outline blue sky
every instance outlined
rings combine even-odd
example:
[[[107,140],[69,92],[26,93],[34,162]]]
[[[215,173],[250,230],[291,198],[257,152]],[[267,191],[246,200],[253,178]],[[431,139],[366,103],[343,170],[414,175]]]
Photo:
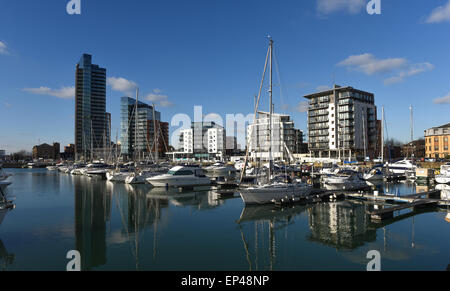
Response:
[[[381,0],[382,15],[369,15],[366,11],[367,0],[288,0],[276,1],[254,0],[217,0],[165,1],[120,0],[103,1],[82,0],[82,15],[67,15],[66,8],[67,0],[12,1],[0,0],[0,122],[3,126],[0,135],[0,148],[11,152],[23,149],[30,151],[34,144],[57,141],[64,145],[73,142],[74,120],[74,101],[71,89],[74,85],[75,66],[84,52],[92,54],[94,63],[107,68],[110,80],[107,92],[107,110],[112,113],[113,139],[120,124],[120,98],[137,83],[143,98],[155,101],[164,121],[170,122],[174,114],[181,113],[193,116],[195,104],[203,106],[203,114],[216,113],[221,115],[238,113],[247,114],[252,112],[253,96],[257,93],[267,50],[267,33],[275,40],[275,51],[280,71],[283,94],[279,94],[278,75],[273,75],[276,84],[274,100],[276,111],[291,113],[297,127],[306,131],[306,113],[302,112],[303,96],[325,86],[331,87],[333,83],[350,86],[373,93],[381,116],[381,105],[385,106],[389,135],[406,142],[409,138],[409,104],[415,107],[415,137],[423,136],[423,130],[450,122],[450,0],[403,1]],[[268,101],[261,105],[266,109]]]

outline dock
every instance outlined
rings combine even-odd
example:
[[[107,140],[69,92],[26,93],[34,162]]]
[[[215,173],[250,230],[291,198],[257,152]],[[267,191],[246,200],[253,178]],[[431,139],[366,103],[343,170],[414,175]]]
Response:
[[[411,209],[415,210],[430,207],[446,207],[450,206],[450,200],[441,200],[440,198],[441,190],[434,190],[432,191],[402,196],[398,196],[386,194],[382,195],[362,193],[344,193],[345,197],[349,199],[360,199],[365,200],[380,201],[399,204],[400,205],[390,207],[366,212],[371,216],[371,219],[379,222],[384,220],[394,218],[394,213],[402,210]]]

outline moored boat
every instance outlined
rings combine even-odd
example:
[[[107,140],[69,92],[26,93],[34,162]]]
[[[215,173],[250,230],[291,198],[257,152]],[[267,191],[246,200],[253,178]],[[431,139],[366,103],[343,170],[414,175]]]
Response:
[[[211,184],[211,180],[204,173],[202,169],[198,167],[184,166],[178,166],[169,170],[167,174],[159,175],[145,179],[151,184],[155,187],[176,187],[199,186],[208,186]]]

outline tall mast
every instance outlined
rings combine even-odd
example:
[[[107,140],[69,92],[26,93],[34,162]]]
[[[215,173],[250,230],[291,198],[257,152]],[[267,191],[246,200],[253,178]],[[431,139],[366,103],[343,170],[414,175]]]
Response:
[[[138,102],[139,88],[137,88],[136,91],[136,98],[135,115],[135,131],[134,152],[135,160],[136,158],[138,153],[139,155],[137,143],[138,127]]]
[[[366,137],[366,128],[365,124],[366,120],[364,112],[364,108],[362,111],[362,119],[363,125],[362,123],[363,129],[363,134],[364,150],[364,160],[366,159],[367,155]]]
[[[413,107],[414,106],[410,105],[410,126],[411,142],[415,141],[414,140],[414,128],[413,111]]]
[[[155,104],[152,104],[152,108],[153,112],[152,111],[153,118],[154,136],[155,155],[155,161],[157,164],[159,157],[158,153],[159,147],[157,135],[156,122],[155,108]]]
[[[382,162],[384,165],[384,125],[385,121],[384,110],[384,106],[382,106],[382,116],[381,133],[381,152]]]
[[[273,164],[272,147],[272,123],[273,107],[273,103],[272,99],[273,95],[273,63],[272,65],[273,59],[273,41],[269,35],[270,43],[270,83],[269,92],[270,100],[269,107],[270,105],[269,116],[269,176],[269,180],[271,179],[272,169]]]

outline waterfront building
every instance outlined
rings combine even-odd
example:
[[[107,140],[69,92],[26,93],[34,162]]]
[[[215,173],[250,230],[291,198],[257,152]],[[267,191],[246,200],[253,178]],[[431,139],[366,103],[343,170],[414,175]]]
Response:
[[[377,116],[377,109],[374,102],[374,94],[349,87],[343,87],[335,85],[333,89],[327,90],[304,96],[309,101],[308,116],[308,145],[311,156],[315,158],[360,158],[364,158],[364,156],[374,157],[376,153],[378,141]]]
[[[180,151],[197,159],[209,160],[213,158],[223,159],[226,151],[226,132],[224,128],[214,122],[193,122],[190,129],[183,129],[180,134],[179,144],[181,148]]]
[[[445,125],[425,130],[425,138],[426,158],[449,158],[450,156],[449,144],[450,134],[450,123]]]
[[[402,156],[405,157],[412,157],[417,159],[424,158],[425,156],[425,141],[424,139],[420,139],[411,142],[402,146]]]
[[[106,69],[92,63],[92,56],[84,53],[80,61],[76,66],[75,93],[75,147],[76,159],[85,159],[96,158],[95,155],[98,155],[98,151],[103,152],[106,147],[110,138],[110,131],[108,132],[109,126],[107,120],[111,116],[106,113]]]
[[[33,149],[32,153],[33,159],[55,160],[59,159],[60,157],[60,144],[58,143],[53,143],[53,145],[50,145],[45,143],[43,144],[34,146]]]
[[[64,151],[61,155],[61,158],[67,160],[73,160],[75,157],[75,145],[73,144],[69,144],[69,145],[64,147]]]
[[[289,115],[273,113],[272,116],[272,131],[270,131],[270,113],[266,112],[258,112],[257,118],[256,118],[254,123],[248,126],[247,131],[247,136],[250,156],[252,160],[258,160],[269,161],[270,153],[271,150],[273,160],[288,160],[289,156],[295,151],[298,139],[298,132],[295,131],[294,124]]]
[[[136,99],[128,97],[121,97],[121,138],[120,142],[121,146],[121,154],[129,158],[136,158],[140,156],[148,156],[151,152],[153,156],[156,152],[160,158],[167,151],[168,147],[169,124],[161,121],[161,113],[157,111],[151,106],[145,103],[139,101],[136,103]],[[155,136],[155,126],[157,134]],[[136,112],[136,105],[137,103],[137,115]]]
[[[5,161],[6,159],[6,151],[4,150],[0,150],[0,161]]]

